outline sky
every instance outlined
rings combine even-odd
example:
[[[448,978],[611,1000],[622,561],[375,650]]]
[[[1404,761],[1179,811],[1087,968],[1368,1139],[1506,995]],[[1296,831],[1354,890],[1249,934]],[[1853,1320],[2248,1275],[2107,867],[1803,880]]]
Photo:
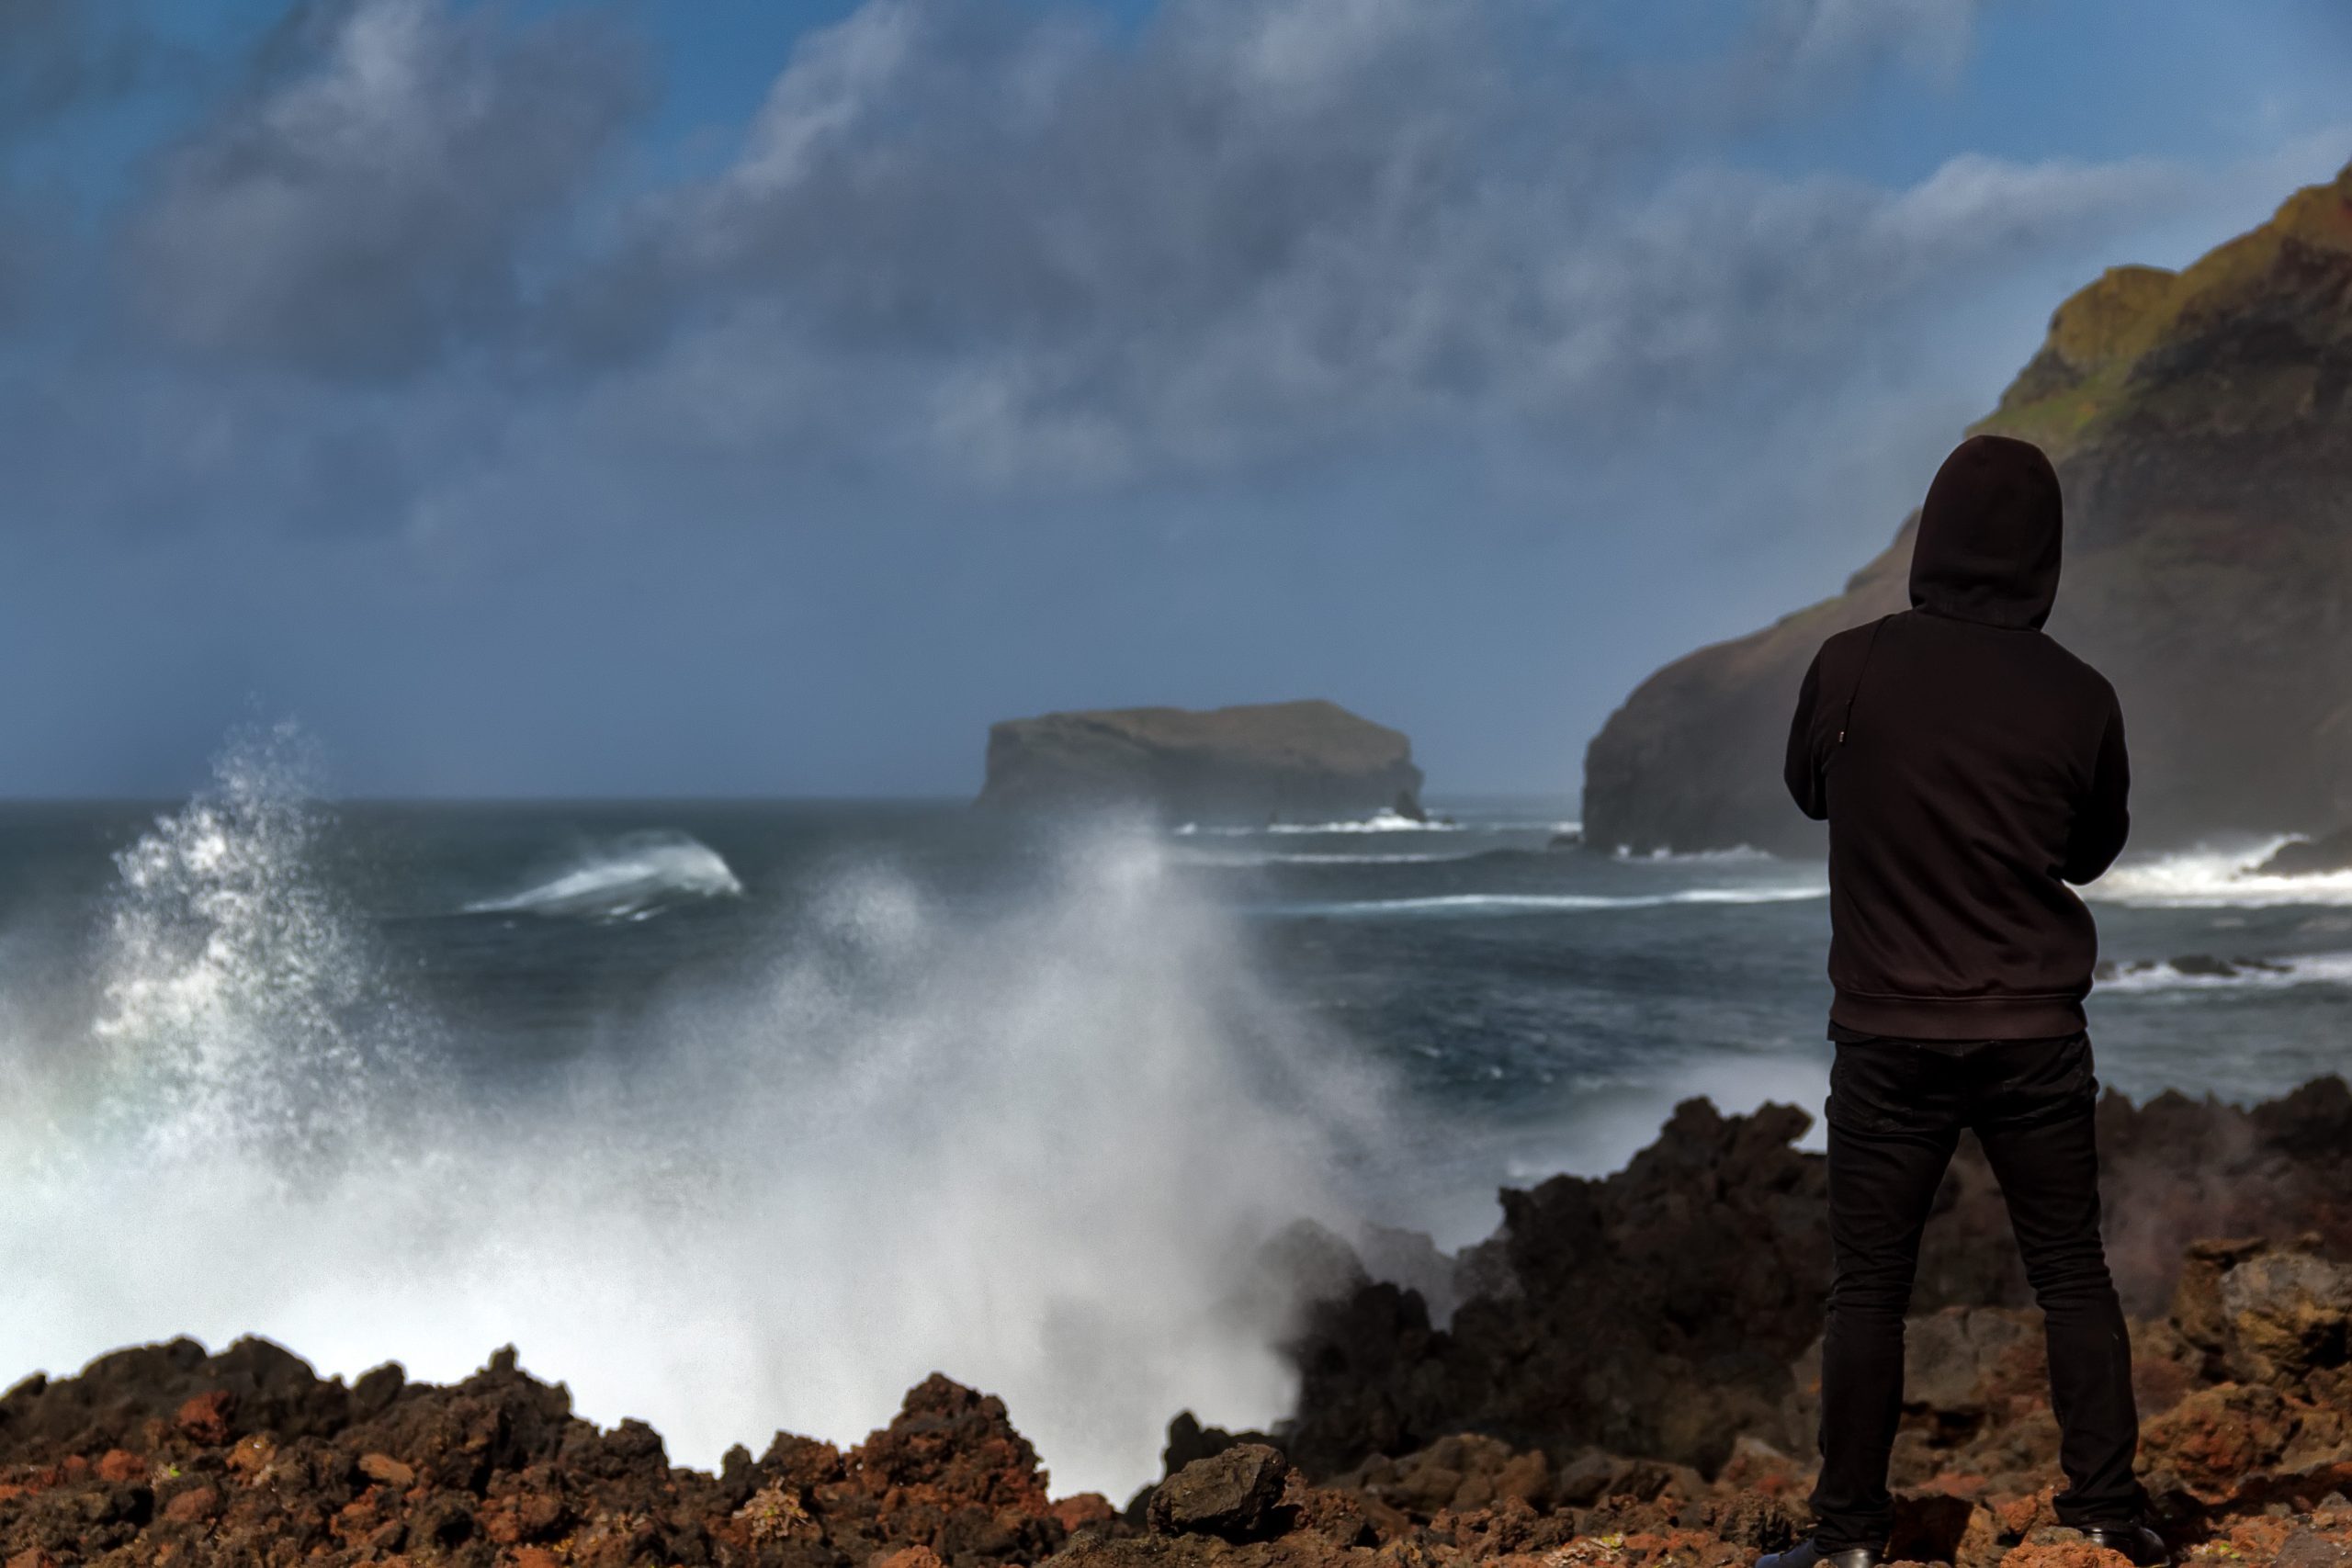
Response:
[[[2352,159],[2352,8],[2331,0],[0,0],[0,795],[179,795],[240,724],[296,718],[352,795],[967,795],[992,720],[1057,708],[1329,697],[1410,734],[1432,794],[1575,792],[1585,742],[1631,686],[1663,661],[1818,599],[1885,543],[1950,446],[2036,348],[2052,308],[2109,264],[2181,265]]]

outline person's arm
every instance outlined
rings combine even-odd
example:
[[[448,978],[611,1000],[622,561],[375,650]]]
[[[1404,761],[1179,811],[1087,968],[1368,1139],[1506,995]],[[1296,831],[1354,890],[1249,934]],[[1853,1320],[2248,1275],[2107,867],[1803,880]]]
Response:
[[[2095,880],[2110,866],[2124,846],[2129,833],[2129,765],[2120,706],[2111,704],[2096,760],[2089,794],[2076,811],[2061,874],[2070,883],[2085,884]]]
[[[1789,736],[1784,770],[1785,782],[1799,808],[1809,818],[1818,820],[1826,818],[1827,807],[1826,784],[1815,744],[1815,713],[1818,696],[1821,658],[1817,651],[1803,680]]]

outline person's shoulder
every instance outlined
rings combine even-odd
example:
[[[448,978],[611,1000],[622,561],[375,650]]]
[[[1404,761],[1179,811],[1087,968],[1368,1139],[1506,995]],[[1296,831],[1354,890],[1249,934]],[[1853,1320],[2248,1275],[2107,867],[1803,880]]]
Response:
[[[1825,666],[1858,658],[1884,621],[1902,618],[1899,615],[1869,620],[1831,634],[1821,644],[1817,658]]]
[[[2039,637],[2056,678],[2064,681],[2079,692],[2086,701],[2110,705],[2117,705],[2118,700],[2114,686],[2100,671],[2044,631]]]
[[[1838,648],[1858,646],[1868,638],[1879,623],[1873,620],[1845,628],[1826,637],[1821,645],[1824,651]]]

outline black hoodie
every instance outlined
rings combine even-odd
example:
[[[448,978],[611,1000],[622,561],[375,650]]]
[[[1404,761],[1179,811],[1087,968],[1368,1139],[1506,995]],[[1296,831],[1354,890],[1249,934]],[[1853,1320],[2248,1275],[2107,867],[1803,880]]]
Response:
[[[1920,515],[1910,577],[1911,610],[1828,638],[1804,675],[1787,750],[1786,782],[1804,813],[1830,823],[1832,1025],[1855,1033],[1927,1040],[1990,1040],[2059,1036],[2081,1031],[2098,945],[2092,915],[2068,885],[2096,879],[2121,851],[2128,830],[2128,769],[2120,712],[2109,682],[2041,631],[2052,605],[2061,563],[2062,504],[2055,471],[2037,446],[2008,438],[1978,435],[1961,446],[1939,470]]]

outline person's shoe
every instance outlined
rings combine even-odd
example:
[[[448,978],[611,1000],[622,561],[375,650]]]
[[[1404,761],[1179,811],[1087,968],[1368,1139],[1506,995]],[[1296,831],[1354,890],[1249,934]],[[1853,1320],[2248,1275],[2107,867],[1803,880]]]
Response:
[[[1883,1551],[1866,1546],[1825,1552],[1810,1539],[1785,1551],[1765,1555],[1759,1559],[1756,1568],[1815,1568],[1825,1563],[1830,1568],[1875,1568],[1884,1560]]]
[[[2091,1545],[2121,1553],[2142,1568],[2169,1563],[2172,1560],[2170,1550],[2160,1535],[2144,1525],[2086,1528],[2083,1533]]]

